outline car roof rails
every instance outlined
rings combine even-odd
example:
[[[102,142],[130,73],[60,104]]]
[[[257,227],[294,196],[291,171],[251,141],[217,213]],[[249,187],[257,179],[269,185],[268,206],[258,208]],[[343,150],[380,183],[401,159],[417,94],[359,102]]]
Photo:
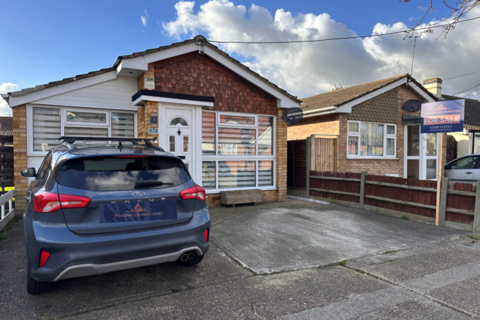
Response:
[[[78,140],[97,141],[119,141],[118,147],[122,147],[121,142],[130,142],[134,145],[138,145],[140,141],[146,144],[145,145],[155,149],[162,152],[166,151],[162,148],[151,143],[157,139],[137,138],[123,138],[101,137],[93,137],[71,136],[63,136],[58,139],[62,141],[61,145],[64,145],[72,151],[76,150],[74,149],[73,143]]]

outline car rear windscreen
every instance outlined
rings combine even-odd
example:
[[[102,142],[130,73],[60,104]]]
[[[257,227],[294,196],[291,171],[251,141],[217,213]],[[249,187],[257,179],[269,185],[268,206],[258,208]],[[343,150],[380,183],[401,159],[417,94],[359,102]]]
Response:
[[[115,191],[154,188],[162,188],[176,186],[185,183],[191,179],[189,174],[185,166],[181,160],[175,158],[156,156],[141,157],[117,156],[94,156],[71,159],[62,164],[57,173],[56,180],[60,185],[80,189],[96,191]]]

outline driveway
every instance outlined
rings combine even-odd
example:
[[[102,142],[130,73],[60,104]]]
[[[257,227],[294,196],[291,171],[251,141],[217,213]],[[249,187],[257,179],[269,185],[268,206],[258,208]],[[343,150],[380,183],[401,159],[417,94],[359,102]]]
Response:
[[[435,227],[335,205],[290,200],[284,203],[270,203],[232,208],[212,208],[212,247],[202,263],[196,267],[182,268],[172,263],[59,282],[53,292],[39,296],[29,296],[25,291],[26,259],[21,221],[12,224],[12,229],[5,233],[6,240],[0,241],[0,319],[54,319],[58,318],[91,319],[274,319],[383,319],[395,317],[403,319],[468,319],[472,316],[480,317],[480,292],[480,245],[461,231]]]
[[[295,270],[328,265],[367,255],[419,246],[445,237],[463,233],[452,229],[432,227],[428,225],[371,213],[366,211],[337,205],[291,200],[283,204],[272,203],[257,207],[252,206],[226,209],[227,208],[213,209],[213,215],[219,210],[221,215],[228,211],[230,218],[216,224],[212,236],[215,243],[246,267],[257,273],[268,273]]]

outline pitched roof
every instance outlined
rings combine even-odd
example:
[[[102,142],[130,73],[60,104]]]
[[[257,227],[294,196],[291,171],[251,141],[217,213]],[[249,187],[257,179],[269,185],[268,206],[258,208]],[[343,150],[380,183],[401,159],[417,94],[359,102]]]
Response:
[[[208,42],[206,38],[200,35],[198,35],[192,39],[186,40],[182,42],[174,43],[164,46],[130,54],[128,55],[119,56],[112,67],[79,75],[61,80],[42,85],[37,85],[36,87],[23,89],[22,90],[9,93],[12,96],[21,96],[25,94],[37,91],[82,79],[94,76],[116,70],[116,69],[122,60],[130,59],[158,52],[172,49],[181,46],[193,43],[202,42],[204,46],[207,46],[223,56],[235,64],[248,72],[260,80],[276,90],[284,94],[293,100],[300,103],[301,101],[297,97],[290,94],[285,90],[276,85],[252,70],[212,44]]]
[[[395,82],[403,78],[405,78],[414,83],[433,99],[437,100],[437,97],[426,89],[421,84],[408,74],[404,74],[392,77],[366,83],[319,94],[313,96],[302,98],[300,99],[305,103],[301,108],[305,111],[311,111],[316,110],[321,111],[322,109],[336,106],[337,107],[362,97],[372,92]]]
[[[0,117],[0,136],[13,136],[13,117]]]
[[[325,108],[326,107],[339,106],[358,98],[392,83],[400,79],[408,76],[408,74],[404,74],[397,76],[361,84],[328,92],[319,94],[313,96],[302,98],[300,99],[304,102],[304,106],[300,107],[305,111],[307,111]]]
[[[441,95],[446,100],[458,100],[465,99],[464,124],[464,129],[471,131],[480,131],[480,101],[478,100],[466,98],[447,95]]]

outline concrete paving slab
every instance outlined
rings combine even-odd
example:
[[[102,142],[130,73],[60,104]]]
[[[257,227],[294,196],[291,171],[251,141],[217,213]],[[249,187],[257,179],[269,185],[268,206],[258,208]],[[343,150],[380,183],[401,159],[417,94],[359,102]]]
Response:
[[[480,276],[480,260],[477,261],[449,269],[436,272],[428,275],[401,283],[401,285],[415,291],[415,292],[426,293],[447,286]]]
[[[429,293],[429,295],[435,298],[445,302],[453,306],[467,311],[474,315],[476,318],[480,318],[480,276],[478,276],[461,282],[442,287]]]
[[[465,232],[418,223],[333,204],[327,205],[297,200],[289,200],[281,205],[264,204],[255,207],[229,208],[222,208],[228,218],[215,225],[212,231],[212,240],[230,255],[257,273],[268,273],[326,265],[362,256],[417,246],[458,235],[467,234]],[[235,210],[235,215],[231,215],[231,210]]]
[[[297,314],[293,314],[280,318],[283,320],[312,320],[316,319],[329,320],[354,319],[422,319],[466,319],[469,318],[459,313],[432,302],[422,296],[404,288],[398,287],[392,287],[374,292],[358,295],[352,295],[347,299],[333,303],[323,307],[311,309]],[[436,315],[436,318],[429,316]]]
[[[360,320],[383,320],[387,319],[422,320],[450,320],[454,319],[458,320],[467,319],[471,319],[471,317],[426,300],[421,302],[417,301],[408,301],[399,305],[382,310],[378,310],[357,319]]]
[[[329,267],[331,268],[313,269],[263,276],[254,276],[236,281],[194,289],[183,292],[136,302],[112,308],[108,308],[75,316],[73,319],[130,319],[134,318],[151,319],[246,319],[270,319],[324,305],[347,298],[353,294],[361,294],[386,289],[389,285],[376,279],[342,267]]]
[[[388,251],[373,255],[369,255],[354,259],[348,260],[347,267],[355,269],[359,269],[363,267],[394,261],[405,258],[422,254],[434,252],[456,247],[464,247],[465,245],[469,245],[469,241],[464,238],[466,237],[453,237],[451,238],[421,245],[415,247],[403,249],[396,251]]]
[[[456,267],[476,261],[480,261],[480,252],[459,247],[423,254],[399,260],[377,265],[360,268],[364,271],[386,280],[390,281],[397,284],[413,279],[419,278],[426,275]]]

